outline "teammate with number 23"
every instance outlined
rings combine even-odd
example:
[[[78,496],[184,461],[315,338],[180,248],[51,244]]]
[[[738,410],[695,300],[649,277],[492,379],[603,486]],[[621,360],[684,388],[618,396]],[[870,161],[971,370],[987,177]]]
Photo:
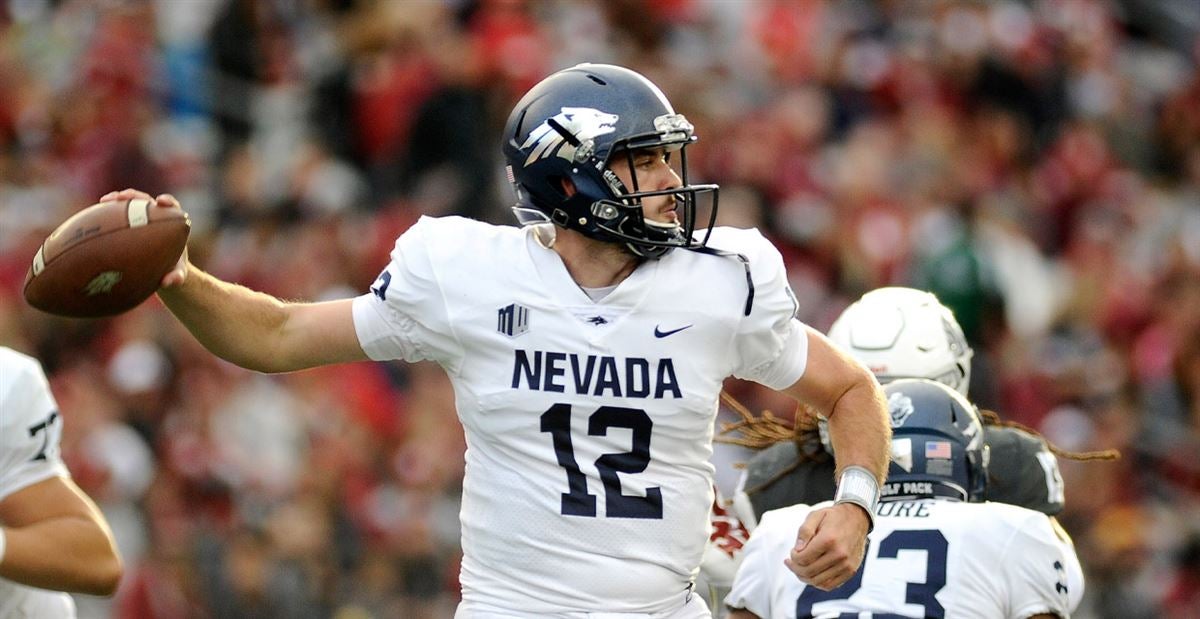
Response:
[[[863,617],[878,619],[1068,619],[1071,611],[1068,565],[1074,552],[1060,540],[1050,520],[1039,511],[1013,505],[984,501],[988,478],[989,451],[975,406],[948,385],[926,379],[899,379],[885,385],[894,434],[890,470],[877,511],[879,526],[870,535],[864,567],[843,585],[829,592],[801,584],[772,560],[789,545],[791,523],[802,521],[815,506],[799,504],[765,512],[746,545],[730,592],[725,599],[732,619],[797,619]]]
[[[281,373],[333,363],[366,360],[434,360],[447,370],[468,444],[461,514],[463,552],[458,618],[571,617],[588,611],[685,619],[710,617],[703,599],[690,591],[706,542],[712,491],[711,443],[720,390],[727,376],[750,378],[827,413],[838,459],[839,499],[804,522],[789,556],[779,556],[802,581],[829,590],[851,578],[861,561],[889,451],[889,429],[883,395],[869,372],[794,318],[796,307],[779,252],[756,231],[714,227],[717,186],[688,183],[685,150],[696,138],[691,125],[644,76],[618,66],[585,64],[557,72],[537,84],[517,103],[504,130],[503,149],[522,227],[495,226],[457,217],[423,218],[398,238],[389,263],[369,291],[358,298],[319,303],[291,303],[216,279],[182,258],[158,293],[169,309],[211,352],[246,368]],[[711,204],[712,217],[697,227],[697,202]],[[130,189],[101,200],[150,197]],[[174,197],[158,196],[158,206],[175,206]]]

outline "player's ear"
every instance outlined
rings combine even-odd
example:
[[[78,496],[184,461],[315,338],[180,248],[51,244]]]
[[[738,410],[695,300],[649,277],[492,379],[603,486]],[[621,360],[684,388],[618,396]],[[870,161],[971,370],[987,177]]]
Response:
[[[560,180],[560,185],[566,197],[570,198],[576,194],[577,190],[575,185],[571,179],[567,177],[562,177]]]

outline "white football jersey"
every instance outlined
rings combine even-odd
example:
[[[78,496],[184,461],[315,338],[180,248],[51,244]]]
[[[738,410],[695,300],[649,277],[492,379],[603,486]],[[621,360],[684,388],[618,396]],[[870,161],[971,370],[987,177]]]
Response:
[[[766,619],[870,617],[948,617],[970,619],[1023,619],[1042,612],[1069,618],[1066,559],[1048,518],[1040,512],[1000,503],[965,503],[927,499],[880,503],[862,568],[850,581],[828,593],[805,585],[782,563],[796,542],[796,533],[810,510],[831,504],[799,505],[766,512],[745,548],[733,588],[725,600],[728,607],[746,609]]]
[[[6,347],[0,347],[0,502],[21,489],[55,476],[68,477],[68,472],[59,455],[62,420],[41,366],[35,359]],[[76,616],[74,604],[67,594],[28,587],[0,578],[0,617],[67,618]]]
[[[571,277],[558,255],[538,242],[533,228],[503,227],[452,217],[423,218],[397,241],[391,262],[367,294],[354,301],[355,326],[363,348],[372,359],[434,360],[447,369],[467,443],[461,522],[463,607],[474,617],[502,611],[545,614],[588,611],[661,612],[679,608],[686,598],[707,540],[712,492],[711,439],[722,381],[732,374],[780,389],[801,377],[808,357],[805,327],[794,320],[795,306],[779,252],[756,231],[714,229],[709,247],[740,253],[747,259],[754,284],[752,297],[746,268],[738,258],[677,250],[659,260],[645,262],[603,299],[593,302]]]

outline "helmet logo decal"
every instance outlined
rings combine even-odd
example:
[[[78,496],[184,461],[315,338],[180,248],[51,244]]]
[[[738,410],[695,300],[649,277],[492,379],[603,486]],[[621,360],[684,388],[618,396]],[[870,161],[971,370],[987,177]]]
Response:
[[[521,150],[533,147],[524,163],[525,167],[540,159],[556,155],[569,161],[574,161],[577,148],[587,144],[596,137],[614,132],[619,116],[607,113],[592,108],[562,107],[560,113],[537,126],[521,146]],[[574,144],[568,142],[567,138],[551,125],[550,119],[575,137]]]
[[[928,441],[925,445],[925,457],[928,459],[948,459],[952,458],[952,450],[950,442],[946,441]]]
[[[891,427],[896,428],[902,426],[907,419],[914,413],[914,407],[911,398],[899,392],[894,392],[889,395],[888,403],[891,422]]]

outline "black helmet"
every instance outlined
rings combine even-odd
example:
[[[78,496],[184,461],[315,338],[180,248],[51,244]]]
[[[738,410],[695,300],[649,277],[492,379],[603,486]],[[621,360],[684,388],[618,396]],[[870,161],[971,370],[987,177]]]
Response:
[[[688,185],[685,148],[697,139],[688,120],[676,113],[659,88],[639,73],[622,67],[600,64],[582,64],[554,73],[533,87],[516,105],[506,123],[503,148],[508,176],[518,194],[514,212],[523,225],[551,222],[601,241],[622,243],[635,255],[657,259],[675,247],[702,248],[708,239],[694,240],[697,194],[709,191],[713,194],[709,230],[716,216],[717,185]],[[632,160],[634,150],[664,146],[668,152],[679,157],[682,186],[654,191],[640,191]],[[681,222],[665,224],[644,219],[641,202],[644,197],[674,195]],[[627,188],[609,168],[613,156],[629,156],[634,185]],[[577,191],[569,197],[561,184],[568,178]]]

